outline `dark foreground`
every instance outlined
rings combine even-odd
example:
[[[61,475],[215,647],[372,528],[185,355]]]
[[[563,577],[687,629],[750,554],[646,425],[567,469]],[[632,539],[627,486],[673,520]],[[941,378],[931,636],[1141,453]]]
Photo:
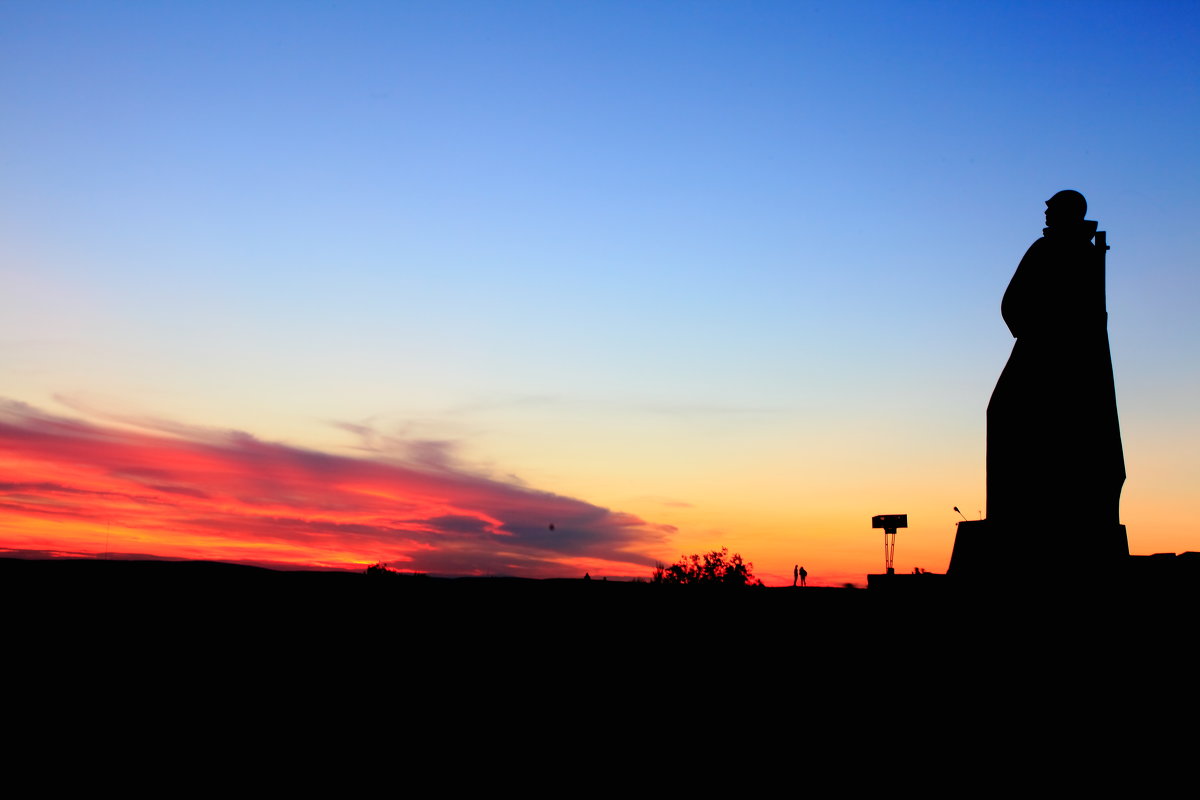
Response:
[[[1081,735],[1112,741],[1133,731],[1162,730],[1158,719],[1189,697],[1197,593],[1111,587],[1051,593],[1022,590],[897,592],[828,588],[705,591],[682,587],[581,580],[445,579],[268,570],[224,564],[171,562],[27,561],[0,559],[0,598],[5,608],[4,663],[9,695],[34,710],[13,722],[31,742],[55,743],[74,735],[80,747],[127,752],[132,729],[141,748],[209,753],[210,763],[226,764],[283,741],[300,742],[317,761],[340,748],[362,761],[429,770],[429,759],[461,754],[461,764],[475,764],[482,753],[523,751],[537,763],[583,758],[603,774],[612,759],[652,760],[680,750],[701,767],[712,754],[749,749],[784,771],[795,769],[797,735],[803,737],[804,769],[818,771],[829,753],[861,763],[885,735],[930,761],[947,746],[978,750],[987,736],[1017,750],[1004,756],[1005,769]]]
[[[1200,594],[1192,585],[1157,586],[1151,583],[1039,587],[1001,584],[988,587],[955,586],[943,576],[901,576],[894,589],[718,587],[714,588],[571,579],[439,578],[394,574],[370,576],[358,573],[285,571],[211,562],[0,559],[0,593],[14,625],[43,631],[66,630],[89,636],[132,634],[148,637],[202,636],[214,643],[287,634],[358,648],[402,641],[471,647],[474,643],[522,641],[535,649],[622,642],[669,651],[798,652],[813,644],[837,642],[872,649],[884,658],[889,650],[932,649],[1006,631],[1050,635],[1126,632],[1192,622]]]

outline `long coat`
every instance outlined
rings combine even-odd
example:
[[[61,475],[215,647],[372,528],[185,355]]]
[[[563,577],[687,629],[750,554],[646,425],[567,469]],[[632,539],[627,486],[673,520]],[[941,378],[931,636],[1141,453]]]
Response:
[[[1049,228],[1031,245],[1016,270],[1002,301],[1001,314],[1017,342],[992,394],[987,413],[987,520],[1029,530],[1047,530],[1068,524],[1073,528],[1105,528],[1119,524],[1119,497],[1125,474],[1108,337],[1102,255],[1091,242],[1097,223],[1084,221],[1073,226]]]

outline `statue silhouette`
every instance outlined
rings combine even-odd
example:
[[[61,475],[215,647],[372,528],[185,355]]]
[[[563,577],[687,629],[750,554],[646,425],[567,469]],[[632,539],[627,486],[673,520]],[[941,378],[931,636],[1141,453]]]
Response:
[[[966,532],[977,530],[989,539],[1019,537],[1046,565],[1081,567],[1129,554],[1125,533],[1119,522],[1119,501],[1125,473],[1107,329],[1103,233],[1097,234],[1097,222],[1085,220],[1086,200],[1078,191],[1064,190],[1046,200],[1044,235],[1031,245],[1022,259],[1002,299],[1001,314],[1016,341],[987,408],[987,523],[961,522],[950,572],[985,570],[983,551],[962,541]]]

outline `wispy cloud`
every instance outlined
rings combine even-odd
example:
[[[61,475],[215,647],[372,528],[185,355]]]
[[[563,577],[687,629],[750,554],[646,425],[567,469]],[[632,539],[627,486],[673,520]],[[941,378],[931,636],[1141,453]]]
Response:
[[[673,498],[654,495],[644,495],[635,498],[638,502],[657,504],[665,507],[687,509],[696,508],[695,504]]]
[[[672,404],[643,404],[638,406],[639,410],[651,414],[673,416],[684,418],[740,418],[773,417],[786,413],[787,409],[775,407],[727,406],[712,405],[676,403]]]
[[[0,547],[98,552],[100,548],[153,553],[161,556],[336,566],[348,566],[379,560],[421,571],[470,574],[567,575],[583,571],[639,573],[651,563],[674,529],[574,499],[477,474],[457,465],[448,442],[416,442],[403,449],[388,443],[357,457],[328,454],[261,440],[248,433],[193,427],[170,421],[125,416],[99,423],[54,415],[22,403],[0,400]]]

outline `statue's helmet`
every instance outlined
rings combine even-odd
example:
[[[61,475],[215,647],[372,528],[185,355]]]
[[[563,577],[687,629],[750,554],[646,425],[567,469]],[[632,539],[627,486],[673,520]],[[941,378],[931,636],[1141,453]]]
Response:
[[[1064,190],[1058,192],[1046,202],[1047,208],[1063,219],[1072,219],[1081,220],[1085,217],[1087,210],[1086,198],[1079,192],[1074,190]]]

